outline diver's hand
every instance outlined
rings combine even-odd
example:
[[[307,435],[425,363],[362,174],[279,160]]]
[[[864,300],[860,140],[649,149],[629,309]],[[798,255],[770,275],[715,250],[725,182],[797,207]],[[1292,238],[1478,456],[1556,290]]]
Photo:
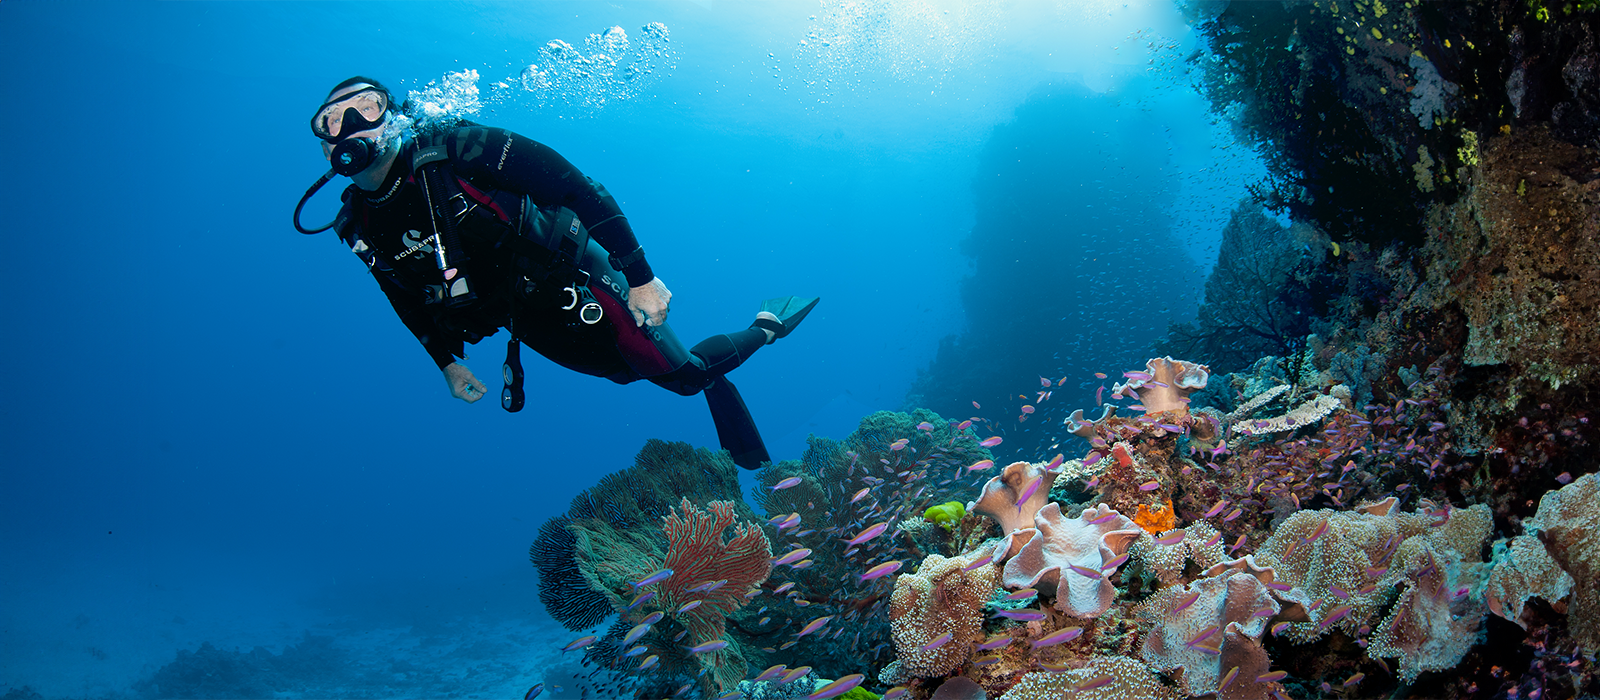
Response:
[[[629,289],[628,308],[636,322],[636,326],[659,326],[665,323],[672,294],[659,278],[653,278],[649,283]]]
[[[475,402],[483,397],[486,392],[486,388],[473,374],[470,369],[458,363],[453,362],[442,369],[453,396],[469,403]]]

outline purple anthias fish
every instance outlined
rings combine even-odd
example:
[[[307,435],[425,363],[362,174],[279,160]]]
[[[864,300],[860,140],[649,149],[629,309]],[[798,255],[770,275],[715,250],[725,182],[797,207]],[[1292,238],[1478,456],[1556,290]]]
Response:
[[[1030,609],[1019,609],[1017,610],[1001,610],[997,611],[996,615],[1005,618],[1026,621],[1033,621],[1045,619],[1046,615],[1036,610]]]
[[[812,550],[808,548],[798,548],[774,560],[773,565],[784,565],[793,563],[804,559],[812,553]]]
[[[806,624],[796,635],[797,638],[805,636],[816,631],[824,626],[832,619],[832,615],[826,615],[815,619]]]
[[[711,652],[723,649],[727,647],[729,643],[725,640],[718,639],[688,648],[688,651],[692,654],[697,654]]]
[[[665,580],[673,575],[674,571],[668,568],[664,568],[646,577],[638,582],[629,582],[634,590],[649,585]]]
[[[825,700],[843,695],[861,684],[865,679],[862,674],[851,674],[834,681],[806,696],[806,700]]]
[[[793,487],[801,483],[803,478],[799,477],[791,477],[782,480],[770,488],[774,491]]]
[[[755,682],[761,682],[773,680],[782,674],[788,668],[783,664],[779,664],[770,667],[752,680]]]
[[[994,436],[981,441],[980,441],[979,445],[983,447],[993,447],[1002,443],[1003,439],[999,436]]]
[[[902,562],[896,560],[877,565],[873,567],[860,576],[860,580],[864,581],[879,578],[893,573],[901,568]]]
[[[951,641],[953,637],[951,633],[947,632],[942,634],[927,644],[920,647],[920,650],[927,651],[938,648]]]
[[[875,524],[867,528],[853,538],[847,541],[847,545],[860,545],[873,539],[885,532],[888,527],[888,523],[884,522]]]

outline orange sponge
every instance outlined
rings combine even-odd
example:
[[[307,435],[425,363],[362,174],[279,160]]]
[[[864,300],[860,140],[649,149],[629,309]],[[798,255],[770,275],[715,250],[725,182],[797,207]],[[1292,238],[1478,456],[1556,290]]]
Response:
[[[1148,509],[1145,505],[1139,504],[1133,521],[1149,533],[1158,533],[1173,529],[1176,525],[1176,517],[1172,502],[1168,498],[1165,507],[1158,506],[1153,510]]]

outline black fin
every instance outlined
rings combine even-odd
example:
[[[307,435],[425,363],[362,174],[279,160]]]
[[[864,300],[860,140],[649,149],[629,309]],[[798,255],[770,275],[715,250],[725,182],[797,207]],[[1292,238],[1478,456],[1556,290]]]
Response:
[[[771,460],[756,426],[736,387],[725,377],[719,377],[703,390],[714,422],[721,446],[730,453],[735,464],[746,469],[759,469],[763,463]]]

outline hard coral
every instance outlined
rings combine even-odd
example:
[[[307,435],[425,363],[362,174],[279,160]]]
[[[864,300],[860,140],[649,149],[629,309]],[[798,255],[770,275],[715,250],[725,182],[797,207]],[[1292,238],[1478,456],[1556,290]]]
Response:
[[[988,564],[969,571],[963,569],[975,562],[977,558],[947,558],[932,554],[924,560],[916,572],[896,577],[889,613],[891,635],[897,654],[897,663],[884,671],[886,682],[891,677],[940,677],[960,667],[970,655],[972,644],[982,637],[983,607],[995,589],[999,569]],[[949,642],[931,645],[943,635],[949,635]]]
[[[1055,595],[1057,610],[1079,617],[1096,616],[1109,607],[1115,594],[1115,588],[1101,573],[1107,563],[1125,553],[1130,545],[1142,532],[1131,521],[1102,504],[1094,509],[1084,509],[1077,518],[1068,518],[1061,513],[1059,504],[1051,503],[1039,511],[1035,519],[1036,531],[1015,556],[1005,562],[1004,585],[1011,589],[1035,588],[1045,595]]]

